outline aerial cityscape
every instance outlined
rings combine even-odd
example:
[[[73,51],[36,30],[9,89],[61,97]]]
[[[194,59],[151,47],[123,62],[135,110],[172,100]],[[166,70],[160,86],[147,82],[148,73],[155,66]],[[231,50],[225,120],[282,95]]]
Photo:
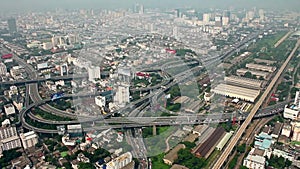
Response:
[[[66,0],[41,3],[36,0],[21,1],[1,2],[0,23],[0,169],[252,169],[296,169],[300,167],[300,13],[298,0],[283,1],[277,0],[254,1],[238,0],[228,0],[227,5],[220,1],[191,0],[191,2],[171,1],[121,1]]]

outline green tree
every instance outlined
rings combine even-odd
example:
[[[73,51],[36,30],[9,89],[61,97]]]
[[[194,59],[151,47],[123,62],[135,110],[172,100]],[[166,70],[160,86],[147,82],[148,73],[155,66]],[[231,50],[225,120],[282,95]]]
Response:
[[[244,77],[248,78],[252,78],[253,77],[251,72],[247,71],[244,76]]]
[[[81,162],[80,164],[79,162],[78,168],[81,169],[96,169],[96,168],[93,164],[89,163],[85,163]]]
[[[244,153],[246,149],[246,145],[244,142],[243,144],[238,146],[237,149],[238,152],[240,153]]]

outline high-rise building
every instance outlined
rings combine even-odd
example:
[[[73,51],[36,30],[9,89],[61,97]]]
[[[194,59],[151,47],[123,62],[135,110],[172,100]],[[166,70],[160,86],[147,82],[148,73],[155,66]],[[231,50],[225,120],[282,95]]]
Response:
[[[38,142],[38,138],[37,134],[33,131],[32,131],[25,133],[21,133],[20,136],[24,149],[30,148],[35,146]]]
[[[99,79],[101,78],[100,67],[98,66],[92,66],[88,67],[88,77],[89,81],[93,81],[92,82],[96,80],[94,79]]]
[[[10,33],[16,33],[17,31],[17,27],[16,20],[14,18],[10,18],[10,20],[9,18],[7,22],[8,24],[8,28]]]
[[[118,75],[118,78],[119,82],[124,83],[125,83],[129,84],[131,81],[133,77],[134,79],[133,74],[131,70],[131,68],[127,67],[119,67],[117,71]]]
[[[12,127],[11,126],[7,127],[1,127],[0,130],[0,154],[2,154],[2,152],[6,150],[10,150],[15,148],[22,147],[21,142],[16,130],[16,127]]]
[[[176,25],[173,29],[173,37],[177,39],[178,37],[178,27]]]
[[[5,64],[1,62],[0,63],[0,75],[5,75],[7,72],[7,68]]]
[[[106,105],[106,100],[105,96],[98,96],[96,97],[95,98],[95,104],[99,106],[100,107],[105,107]]]
[[[52,46],[54,47],[58,45],[60,45],[60,37],[58,36],[54,36],[51,38]]]
[[[140,6],[139,14],[144,14],[144,7],[145,6],[141,5]]]
[[[253,20],[255,15],[254,11],[248,11],[246,14],[246,19],[249,20]]]
[[[260,21],[264,21],[265,20],[265,16],[264,11],[263,9],[260,9],[258,13],[259,13],[259,15]]]
[[[222,17],[222,24],[223,26],[227,26],[229,23],[229,17]]]
[[[175,9],[174,11],[175,13],[175,17],[180,18],[180,10],[179,9]]]
[[[129,85],[127,84],[121,83],[117,85],[114,99],[114,103],[120,107],[124,107],[126,104],[130,102],[130,98]]]
[[[60,74],[61,76],[68,75],[68,65],[66,63],[60,66]]]
[[[206,13],[204,13],[203,16],[203,20],[204,24],[208,24],[210,21],[210,14]]]
[[[220,16],[216,16],[215,19],[215,26],[220,27],[222,27],[222,17]]]

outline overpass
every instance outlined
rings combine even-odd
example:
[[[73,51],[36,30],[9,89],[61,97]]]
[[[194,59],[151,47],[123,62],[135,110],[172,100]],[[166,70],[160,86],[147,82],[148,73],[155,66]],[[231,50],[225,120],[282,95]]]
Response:
[[[56,76],[49,78],[39,78],[28,80],[22,80],[12,81],[0,82],[0,85],[19,85],[24,84],[37,83],[46,81],[50,80],[52,81],[65,80],[80,79],[85,78],[89,75],[85,74],[78,74],[74,75],[70,75],[60,76]]]
[[[189,125],[202,124],[219,123],[228,122],[231,118],[232,114],[212,114],[207,116],[206,118],[197,115],[195,116],[182,116],[160,117],[138,117],[118,118],[120,117],[104,120],[94,121],[95,126],[84,127],[84,131],[101,130],[105,130],[110,128],[114,129],[125,128],[129,128],[144,127],[156,125],[157,126],[170,126]],[[272,110],[267,109],[261,112],[254,116],[254,118],[261,118],[271,116],[282,112],[283,107]],[[28,124],[22,116],[22,123],[24,128],[38,132],[43,133],[57,133],[57,130],[52,130],[37,128]],[[245,120],[249,114],[239,116],[237,120],[241,121]],[[90,126],[92,121],[87,121],[82,123],[84,126],[87,122]],[[227,118],[220,118],[219,119],[220,115]],[[76,124],[75,122],[71,124]],[[115,122],[119,121],[119,123]],[[110,124],[115,123],[117,124]]]

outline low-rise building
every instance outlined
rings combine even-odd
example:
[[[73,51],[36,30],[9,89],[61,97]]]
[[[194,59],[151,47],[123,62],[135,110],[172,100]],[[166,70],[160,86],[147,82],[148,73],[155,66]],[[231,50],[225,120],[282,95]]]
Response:
[[[270,74],[269,72],[265,72],[261,71],[252,70],[241,68],[243,69],[239,69],[236,71],[237,75],[242,76],[243,76],[248,72],[250,72],[253,76],[254,74],[257,78],[261,77],[265,79],[269,79],[268,78]]]
[[[243,166],[246,166],[247,168],[256,169],[265,169],[265,165],[266,161],[265,157],[257,155],[252,155],[250,152],[249,155],[245,158],[243,162]]]
[[[126,166],[130,163],[132,162],[132,154],[130,152],[126,152],[128,153],[125,153],[118,157],[103,165],[102,164],[102,168],[105,167],[105,169],[121,169]]]
[[[271,134],[272,137],[276,139],[279,137],[281,129],[282,129],[283,124],[278,122],[279,123],[276,123]]]
[[[240,87],[231,85],[223,84],[218,84],[213,90],[212,88],[212,92],[216,93],[217,94],[233,98],[236,98],[251,102],[255,102],[256,98],[259,96],[260,92],[260,90],[257,90]]]
[[[10,127],[1,127],[0,130],[0,153],[1,155],[3,151],[8,150],[9,150],[23,146],[21,144],[21,143],[20,139],[17,133],[16,127],[8,126]]]
[[[293,134],[291,140],[294,141],[300,141],[300,122],[296,122],[292,123],[293,128],[292,126]]]
[[[281,135],[288,137],[292,136],[291,135],[292,126],[288,124],[284,124],[282,130],[281,131]]]
[[[194,134],[198,134],[196,135],[201,136],[203,133],[208,127],[208,125],[199,125],[195,127],[192,132]]]
[[[293,120],[297,120],[299,115],[299,110],[298,106],[297,106],[293,104],[291,105],[286,105],[284,109],[283,116],[284,118]]]
[[[271,72],[271,73],[275,71],[276,69],[277,68],[272,66],[268,66],[257,64],[250,63],[246,64],[246,66],[247,68],[261,71]]]
[[[20,136],[24,149],[30,148],[35,146],[38,142],[38,138],[37,134],[33,131],[32,131],[25,133],[21,133]]]
[[[263,85],[263,81],[261,80],[247,78],[243,77],[235,76],[228,76],[230,77],[225,77],[224,80],[226,84],[234,85],[247,88],[254,89],[260,89]]]
[[[224,147],[231,137],[233,133],[231,131],[230,133],[226,133],[224,137],[222,139],[218,144],[216,147],[216,149],[221,151]]]
[[[261,150],[256,150],[258,149],[252,148],[247,157],[245,158],[243,162],[243,166],[246,166],[247,168],[256,169],[264,169],[265,167],[266,162],[266,158],[263,156],[265,156],[265,152]]]
[[[177,154],[179,150],[184,149],[185,147],[185,145],[183,144],[178,144],[178,145],[174,147],[170,152],[169,150],[169,153],[165,155],[165,157],[163,159],[164,163],[170,165],[172,165],[177,158],[178,158],[178,154]]]
[[[4,106],[5,113],[7,116],[12,115],[16,113],[15,108],[13,105],[14,104],[8,104]]]
[[[294,155],[293,155],[289,153],[278,149],[274,149],[272,152],[272,154],[279,157],[283,157],[284,159],[288,159],[289,161],[293,161],[294,159]]]

